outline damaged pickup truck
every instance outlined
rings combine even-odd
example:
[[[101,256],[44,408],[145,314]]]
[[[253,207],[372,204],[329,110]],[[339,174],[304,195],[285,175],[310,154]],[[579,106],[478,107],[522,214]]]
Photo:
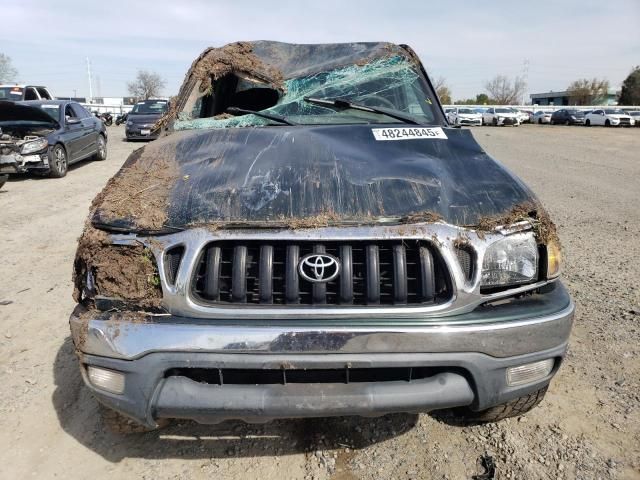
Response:
[[[468,130],[450,128],[422,64],[409,46],[384,43],[298,45],[260,41],[208,49],[194,62],[169,113],[160,122],[165,133],[159,140],[134,152],[94,201],[89,221],[80,241],[74,267],[76,309],[69,319],[84,381],[103,406],[109,424],[122,429],[155,428],[167,419],[180,418],[211,424],[230,418],[259,423],[276,418],[354,415],[370,416],[396,412],[427,412],[443,408],[469,421],[494,421],[526,412],[540,402],[565,355],[575,307],[559,278],[561,255],[556,229],[536,197],[521,181],[483,151]]]

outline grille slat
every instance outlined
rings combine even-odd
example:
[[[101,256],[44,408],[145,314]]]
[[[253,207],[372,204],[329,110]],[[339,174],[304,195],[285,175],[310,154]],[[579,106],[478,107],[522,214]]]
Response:
[[[273,254],[274,250],[272,245],[262,245],[260,249],[259,286],[259,291],[260,303],[270,304],[273,300]]]
[[[435,295],[434,267],[431,252],[425,247],[420,247],[419,252],[420,262],[421,266],[420,271],[421,275],[420,279],[421,291],[421,297],[423,301],[430,301]]]
[[[206,244],[193,272],[192,291],[196,299],[207,304],[226,304],[326,306],[407,305],[420,305],[445,302],[452,296],[449,273],[441,256],[426,241],[412,240],[344,241],[311,242],[246,240],[241,243],[223,240]],[[325,253],[338,258],[341,263],[340,274],[330,281],[321,283],[309,282],[300,276],[298,269],[300,258],[311,253]]]
[[[394,298],[395,303],[402,304],[407,304],[407,283],[406,258],[406,254],[404,244],[394,245],[393,253],[394,255],[394,276],[393,280]]]
[[[352,257],[352,247],[349,245],[342,245],[340,248],[340,257],[342,269],[340,276],[340,292],[339,299],[341,304],[353,304],[353,280]]]
[[[247,265],[247,246],[235,246],[232,269],[232,302],[245,303],[247,299],[247,287],[246,283]]]
[[[206,268],[204,292],[212,299],[216,301],[220,300],[220,277],[221,255],[221,248],[213,246],[207,250],[206,261]]]
[[[366,294],[367,292],[367,300],[369,304],[377,304],[380,300],[380,280],[379,251],[377,245],[368,245],[366,251],[366,257],[367,261],[366,263],[367,285]]]
[[[295,304],[299,303],[299,280],[298,271],[297,271],[300,253],[300,247],[297,245],[288,245],[286,252],[286,261],[285,286],[286,290],[285,297],[287,303]]]

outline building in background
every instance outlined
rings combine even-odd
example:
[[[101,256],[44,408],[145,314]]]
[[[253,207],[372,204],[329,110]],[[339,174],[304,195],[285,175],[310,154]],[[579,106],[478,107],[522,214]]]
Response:
[[[544,93],[538,93],[530,94],[531,103],[534,105],[538,105],[542,106],[545,105],[564,106],[575,105],[575,102],[572,102],[568,91],[552,91]],[[610,88],[605,99],[601,99],[597,102],[592,103],[592,105],[616,105],[619,92],[618,92]]]

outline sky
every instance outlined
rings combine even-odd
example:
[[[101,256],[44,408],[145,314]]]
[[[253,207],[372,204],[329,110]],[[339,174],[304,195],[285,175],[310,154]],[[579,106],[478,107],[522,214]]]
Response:
[[[302,1],[208,0],[152,1],[22,0],[18,2],[3,0],[1,9],[0,52],[11,56],[20,82],[47,85],[55,96],[88,96],[89,92],[86,57],[91,61],[94,96],[126,96],[128,84],[140,68],[157,72],[166,80],[165,95],[176,94],[191,62],[205,47],[218,46],[240,40],[275,40],[296,43],[321,43],[363,41],[386,41],[409,44],[417,52],[431,77],[444,77],[455,99],[472,98],[483,92],[485,82],[498,74],[514,77],[523,74],[528,61],[528,93],[563,90],[575,79],[589,77],[607,78],[613,88],[618,88],[633,66],[640,64],[640,0],[622,0],[611,2],[599,0],[476,1],[468,0],[342,1],[326,0],[311,3]]]

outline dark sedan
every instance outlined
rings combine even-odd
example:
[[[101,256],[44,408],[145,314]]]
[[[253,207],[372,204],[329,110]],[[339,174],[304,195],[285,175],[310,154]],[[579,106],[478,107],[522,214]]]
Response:
[[[47,174],[52,177],[64,177],[70,164],[89,158],[97,160],[105,160],[107,156],[107,134],[103,123],[78,103],[69,101],[29,101],[20,103],[0,102],[0,175],[5,174],[29,172]]]
[[[129,113],[127,117],[125,132],[127,140],[152,140],[158,137],[159,133],[159,129],[155,128],[156,122],[168,111],[169,103],[167,100],[146,100],[137,103]]]
[[[557,124],[574,125],[583,125],[585,120],[585,112],[579,110],[573,109],[561,109],[554,112],[551,117],[550,122],[553,125]]]

